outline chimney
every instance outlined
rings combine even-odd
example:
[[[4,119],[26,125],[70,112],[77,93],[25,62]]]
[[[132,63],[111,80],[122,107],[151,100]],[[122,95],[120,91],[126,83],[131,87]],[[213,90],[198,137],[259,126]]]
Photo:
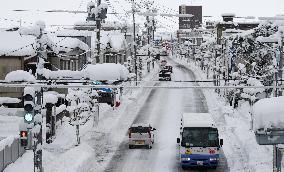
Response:
[[[235,14],[231,13],[224,13],[226,14],[222,14],[223,20],[225,22],[229,22],[229,21],[233,22],[233,18],[235,17]]]

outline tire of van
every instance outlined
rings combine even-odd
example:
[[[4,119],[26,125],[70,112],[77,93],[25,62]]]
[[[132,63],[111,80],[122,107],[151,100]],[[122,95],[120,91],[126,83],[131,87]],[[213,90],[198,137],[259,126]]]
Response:
[[[181,166],[183,170],[189,169],[186,167],[188,166],[181,165],[183,166]]]
[[[129,149],[133,149],[133,145],[129,145]]]

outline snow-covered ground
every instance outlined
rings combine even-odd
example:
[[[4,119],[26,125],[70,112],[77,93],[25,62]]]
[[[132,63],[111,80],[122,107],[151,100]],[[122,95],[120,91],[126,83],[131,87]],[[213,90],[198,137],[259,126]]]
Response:
[[[180,115],[183,111],[194,112],[201,112],[208,111],[212,113],[219,129],[220,137],[224,139],[224,143],[223,150],[225,154],[223,168],[216,171],[249,172],[267,172],[272,171],[272,146],[259,146],[256,142],[254,134],[250,127],[250,117],[249,112],[250,108],[247,102],[241,102],[237,109],[233,109],[224,99],[212,90],[189,90],[143,89],[136,89],[134,90],[124,90],[120,107],[115,109],[103,104],[100,107],[100,119],[98,127],[93,127],[92,120],[80,127],[81,144],[76,147],[75,127],[69,125],[66,119],[58,129],[55,141],[52,144],[44,145],[43,158],[44,172],[91,172],[114,171],[179,171],[181,170],[176,159],[176,137],[178,137]],[[156,141],[152,150],[137,149],[133,150],[127,150],[127,137],[126,133],[128,128],[133,122],[150,122],[157,130],[155,136]],[[183,60],[172,58],[182,65],[175,65],[174,69],[173,80],[188,80],[193,79],[185,71],[189,69],[195,73],[196,79],[202,79],[206,78],[206,74],[193,64],[189,64]],[[33,153],[30,150],[14,163],[8,166],[4,172],[10,172],[21,171],[25,172],[32,171],[33,167]],[[156,66],[154,70],[145,77],[143,81],[150,81],[157,80],[157,75],[159,68]],[[150,85],[154,85],[154,82],[144,82],[143,84]],[[208,85],[212,83],[202,83],[199,85]],[[169,60],[173,65],[176,62]]]

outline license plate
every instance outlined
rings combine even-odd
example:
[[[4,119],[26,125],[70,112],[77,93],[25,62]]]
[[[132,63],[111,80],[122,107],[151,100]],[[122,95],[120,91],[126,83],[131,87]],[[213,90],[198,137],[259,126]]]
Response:
[[[197,165],[201,165],[202,166],[203,165],[203,161],[197,161]]]
[[[144,141],[135,141],[136,145],[144,145]]]

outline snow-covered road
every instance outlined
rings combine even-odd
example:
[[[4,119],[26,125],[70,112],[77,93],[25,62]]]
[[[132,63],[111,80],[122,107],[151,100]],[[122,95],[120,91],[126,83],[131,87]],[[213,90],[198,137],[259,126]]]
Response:
[[[161,171],[165,172],[182,171],[177,160],[177,148],[176,139],[179,135],[180,119],[182,112],[208,112],[206,101],[201,90],[195,90],[189,89],[185,90],[163,89],[153,89],[142,106],[134,120],[134,123],[149,123],[157,129],[155,136],[155,143],[152,149],[128,149],[128,145],[127,143],[128,137],[126,134],[124,139],[119,146],[119,147],[110,161],[105,171],[108,172],[116,172],[133,171],[137,172],[142,171],[161,172]],[[183,66],[171,61],[174,69],[173,72],[173,81],[193,80],[194,76],[192,72]],[[220,167],[215,171],[229,171],[224,156],[221,159]],[[160,85],[168,85],[168,82],[164,82]]]

